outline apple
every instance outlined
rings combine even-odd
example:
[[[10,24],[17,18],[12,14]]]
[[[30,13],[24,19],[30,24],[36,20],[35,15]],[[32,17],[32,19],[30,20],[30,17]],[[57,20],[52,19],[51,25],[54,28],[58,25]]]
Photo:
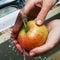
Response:
[[[28,30],[26,32],[26,28],[25,30],[24,25],[22,27],[19,33],[18,37],[18,41],[22,48],[29,51],[34,48],[38,47],[42,45],[46,42],[48,35],[48,30],[46,26],[45,25],[41,25],[41,26],[36,25],[35,20],[32,20],[27,22]]]

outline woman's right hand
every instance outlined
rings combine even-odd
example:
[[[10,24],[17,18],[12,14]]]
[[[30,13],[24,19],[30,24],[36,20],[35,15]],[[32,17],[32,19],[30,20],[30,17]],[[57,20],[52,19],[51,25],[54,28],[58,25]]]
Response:
[[[28,2],[26,3],[26,5],[24,6],[24,14],[28,17],[28,20],[31,20],[32,19],[36,20],[36,23],[37,25],[41,25],[44,21],[46,16],[49,10],[51,9],[52,6],[56,3],[57,0],[28,0]],[[13,30],[12,30],[11,37],[14,40],[15,44],[18,48],[20,51],[23,51],[23,49],[21,48],[21,46],[19,46],[19,44],[17,43],[17,37],[19,32],[22,25],[22,13],[20,11],[19,14],[18,14],[16,22],[15,23],[14,27],[13,27]],[[16,44],[17,44],[17,45]],[[18,46],[17,45],[18,45]]]

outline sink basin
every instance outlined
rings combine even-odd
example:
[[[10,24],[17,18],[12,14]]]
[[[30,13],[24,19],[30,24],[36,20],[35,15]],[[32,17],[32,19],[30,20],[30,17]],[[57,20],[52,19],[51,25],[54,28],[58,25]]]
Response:
[[[24,56],[19,52],[12,42],[11,38],[10,40],[10,34],[12,34],[8,32],[10,31],[11,32],[10,30],[8,31],[2,35],[0,35],[0,41],[1,40],[0,42],[0,59],[3,60],[24,60]],[[5,16],[0,18],[0,24],[1,28],[0,26],[0,32],[1,32],[13,26],[16,20],[18,14],[20,10],[17,10]],[[42,60],[46,59],[44,60],[60,60],[60,41],[57,46],[55,48],[48,52],[44,54],[37,57],[33,57],[27,58],[26,56],[26,60],[38,60],[38,59]],[[59,18],[60,20],[60,6],[57,7],[51,10],[48,14],[46,18],[46,22],[51,21],[51,20]],[[3,41],[2,38],[3,38],[4,38]],[[7,18],[8,17],[10,18]],[[6,38],[7,39],[5,39],[5,38]]]

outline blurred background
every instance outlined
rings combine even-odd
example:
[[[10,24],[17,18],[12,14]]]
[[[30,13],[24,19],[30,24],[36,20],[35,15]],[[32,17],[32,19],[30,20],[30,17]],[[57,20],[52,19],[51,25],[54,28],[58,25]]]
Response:
[[[24,6],[26,1],[24,0],[0,0],[0,17],[4,16],[5,15],[10,12],[14,11],[23,7]]]
[[[27,1],[28,0],[0,0],[0,60],[24,60],[24,56],[22,56],[22,55],[16,48],[12,42],[11,38],[10,40],[10,35],[15,22],[18,14],[21,8],[23,8]],[[25,60],[60,60],[60,41],[57,46],[52,50],[44,54],[37,57],[28,58],[27,59],[27,56]],[[58,1],[57,6],[55,6],[51,9],[46,18],[46,22],[50,21],[54,19],[60,19],[60,1],[59,3]]]

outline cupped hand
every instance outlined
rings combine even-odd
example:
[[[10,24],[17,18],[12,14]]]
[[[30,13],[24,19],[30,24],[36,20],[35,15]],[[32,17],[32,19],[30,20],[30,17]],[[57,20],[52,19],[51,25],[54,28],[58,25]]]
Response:
[[[25,51],[23,50],[25,49],[22,49],[19,43],[15,40],[14,39],[14,43],[18,50],[27,56],[31,56],[40,55],[54,48],[59,41],[60,37],[60,20],[56,19],[58,20],[54,20],[50,22],[46,25],[48,29],[49,33],[47,40],[45,44],[39,47],[37,47],[33,49],[28,53]]]
[[[52,21],[47,24],[47,26],[49,33],[47,40],[45,44],[39,47],[33,49],[29,52],[29,56],[32,56],[41,54],[46,52],[54,48],[59,41],[60,37],[60,20],[57,19],[57,20]]]
[[[28,20],[35,19],[36,20],[36,24],[39,25],[41,25],[43,23],[48,12],[51,8],[56,2],[58,0],[29,0],[24,7],[24,14],[26,14],[26,15],[28,19]],[[20,11],[17,17],[17,19],[13,28],[12,32],[11,37],[14,41],[14,42],[18,49],[22,52],[24,51],[24,48],[23,50],[19,44],[18,44],[17,40],[16,40],[19,32],[22,25],[22,13]]]

